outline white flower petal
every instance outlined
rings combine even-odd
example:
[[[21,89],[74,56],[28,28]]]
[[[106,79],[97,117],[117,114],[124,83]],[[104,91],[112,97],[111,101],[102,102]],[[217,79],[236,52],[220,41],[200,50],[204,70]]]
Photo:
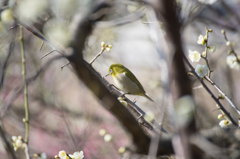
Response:
[[[189,59],[193,62],[199,62],[200,58],[201,58],[201,54],[197,51],[193,51],[189,50]]]
[[[202,78],[207,74],[207,66],[205,65],[198,64],[195,69],[195,71],[201,79]]]

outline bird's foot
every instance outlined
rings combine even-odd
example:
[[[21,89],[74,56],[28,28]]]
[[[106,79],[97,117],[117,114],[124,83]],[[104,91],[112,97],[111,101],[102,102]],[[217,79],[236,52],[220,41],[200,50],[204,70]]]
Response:
[[[135,105],[137,101],[136,98],[134,98],[133,102]]]
[[[142,113],[136,120],[137,120],[137,121],[143,117]]]

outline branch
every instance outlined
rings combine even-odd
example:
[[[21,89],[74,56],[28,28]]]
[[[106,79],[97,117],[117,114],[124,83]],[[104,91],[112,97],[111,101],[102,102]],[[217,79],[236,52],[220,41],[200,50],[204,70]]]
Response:
[[[104,15],[101,16],[97,19],[89,19],[88,17],[93,14],[98,13],[102,13],[98,11],[110,6],[105,3],[96,3],[96,6],[89,11],[85,16],[80,17],[80,16],[76,17],[74,25],[76,27],[73,30],[74,35],[71,41],[70,47],[72,51],[70,56],[67,57],[69,61],[70,61],[78,76],[85,84],[95,95],[107,110],[109,110],[118,120],[122,125],[132,136],[134,145],[136,146],[135,152],[143,154],[147,154],[149,149],[150,139],[144,132],[130,112],[117,100],[117,96],[111,93],[109,89],[107,88],[108,82],[99,75],[83,58],[82,53],[84,49],[84,45],[87,38],[91,33],[94,25],[97,21],[101,19]],[[169,138],[165,139],[162,136],[158,150],[158,154],[172,154],[173,152],[171,141]]]

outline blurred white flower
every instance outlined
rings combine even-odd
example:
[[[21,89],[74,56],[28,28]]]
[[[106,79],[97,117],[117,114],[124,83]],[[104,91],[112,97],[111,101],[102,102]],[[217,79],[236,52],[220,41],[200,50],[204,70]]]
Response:
[[[195,69],[195,71],[201,79],[203,77],[207,74],[207,66],[205,65],[198,64]]]
[[[213,53],[216,51],[216,47],[214,46],[210,46],[209,49],[210,52]]]
[[[206,51],[203,51],[202,54],[203,57],[206,57]]]
[[[41,153],[40,156],[41,159],[47,159],[47,157],[46,153]]]
[[[226,46],[230,46],[235,47],[236,45],[236,43],[235,42],[227,41],[226,44]]]
[[[230,124],[231,123],[227,120],[222,120],[219,122],[219,126],[222,128],[227,128]]]
[[[240,69],[240,65],[237,61],[237,59],[235,55],[231,55],[227,56],[227,57],[226,61],[230,68],[233,69],[239,70]],[[238,58],[240,59],[240,55]]]
[[[23,141],[21,139],[17,139],[15,142],[15,143],[17,147],[17,148],[21,148],[23,144]]]
[[[231,44],[230,40],[229,42],[228,40],[226,43],[226,46],[230,46]]]
[[[197,0],[200,2],[206,4],[212,4],[218,1],[216,0]]]
[[[43,29],[44,34],[52,41],[54,41],[59,45],[63,46],[67,46],[68,45],[70,41],[70,37],[69,26],[67,23],[64,23],[56,19],[50,19],[45,25]]]
[[[225,116],[223,114],[219,114],[218,117],[218,119],[221,119]]]
[[[106,135],[107,131],[104,129],[100,129],[99,131],[99,135],[102,136]]]
[[[12,9],[6,9],[2,11],[1,14],[1,21],[4,23],[12,23],[13,21],[13,14]]]
[[[207,38],[206,36],[200,35],[199,35],[197,43],[203,45],[205,45]]]
[[[12,139],[14,142],[18,139],[17,136],[12,136]]]
[[[76,152],[74,152],[73,157],[73,159],[83,159],[84,158],[83,151],[79,151],[81,152],[78,151]]]
[[[62,151],[59,151],[58,157],[60,157],[62,159],[66,157],[67,155],[67,154],[64,150],[60,150]]]
[[[72,17],[78,10],[79,9],[79,5],[80,1],[78,0],[55,0],[50,2],[51,4],[51,9],[57,17],[68,18]]]
[[[124,147],[120,147],[118,150],[119,155],[120,154],[123,154],[126,150],[126,148]]]
[[[21,20],[25,22],[31,22],[36,20],[38,18],[36,17],[41,17],[45,12],[48,6],[48,0],[23,0],[21,1],[20,1],[17,9],[17,13],[20,19]]]
[[[108,134],[107,133],[104,137],[104,141],[106,142],[110,142],[112,139],[112,135]]]
[[[193,62],[199,62],[200,58],[201,58],[201,54],[197,51],[193,51],[189,50],[189,59]]]

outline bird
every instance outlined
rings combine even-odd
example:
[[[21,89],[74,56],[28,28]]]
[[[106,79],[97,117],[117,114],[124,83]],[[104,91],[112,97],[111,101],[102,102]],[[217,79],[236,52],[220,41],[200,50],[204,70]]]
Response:
[[[108,72],[109,72],[105,77],[109,75],[111,75],[113,78],[115,83],[120,90],[125,94],[122,95],[128,94],[133,95],[137,95],[146,97],[149,100],[153,102],[155,102],[148,96],[147,96],[145,91],[142,85],[141,84],[132,72],[127,68],[121,64],[117,63],[110,65]]]

